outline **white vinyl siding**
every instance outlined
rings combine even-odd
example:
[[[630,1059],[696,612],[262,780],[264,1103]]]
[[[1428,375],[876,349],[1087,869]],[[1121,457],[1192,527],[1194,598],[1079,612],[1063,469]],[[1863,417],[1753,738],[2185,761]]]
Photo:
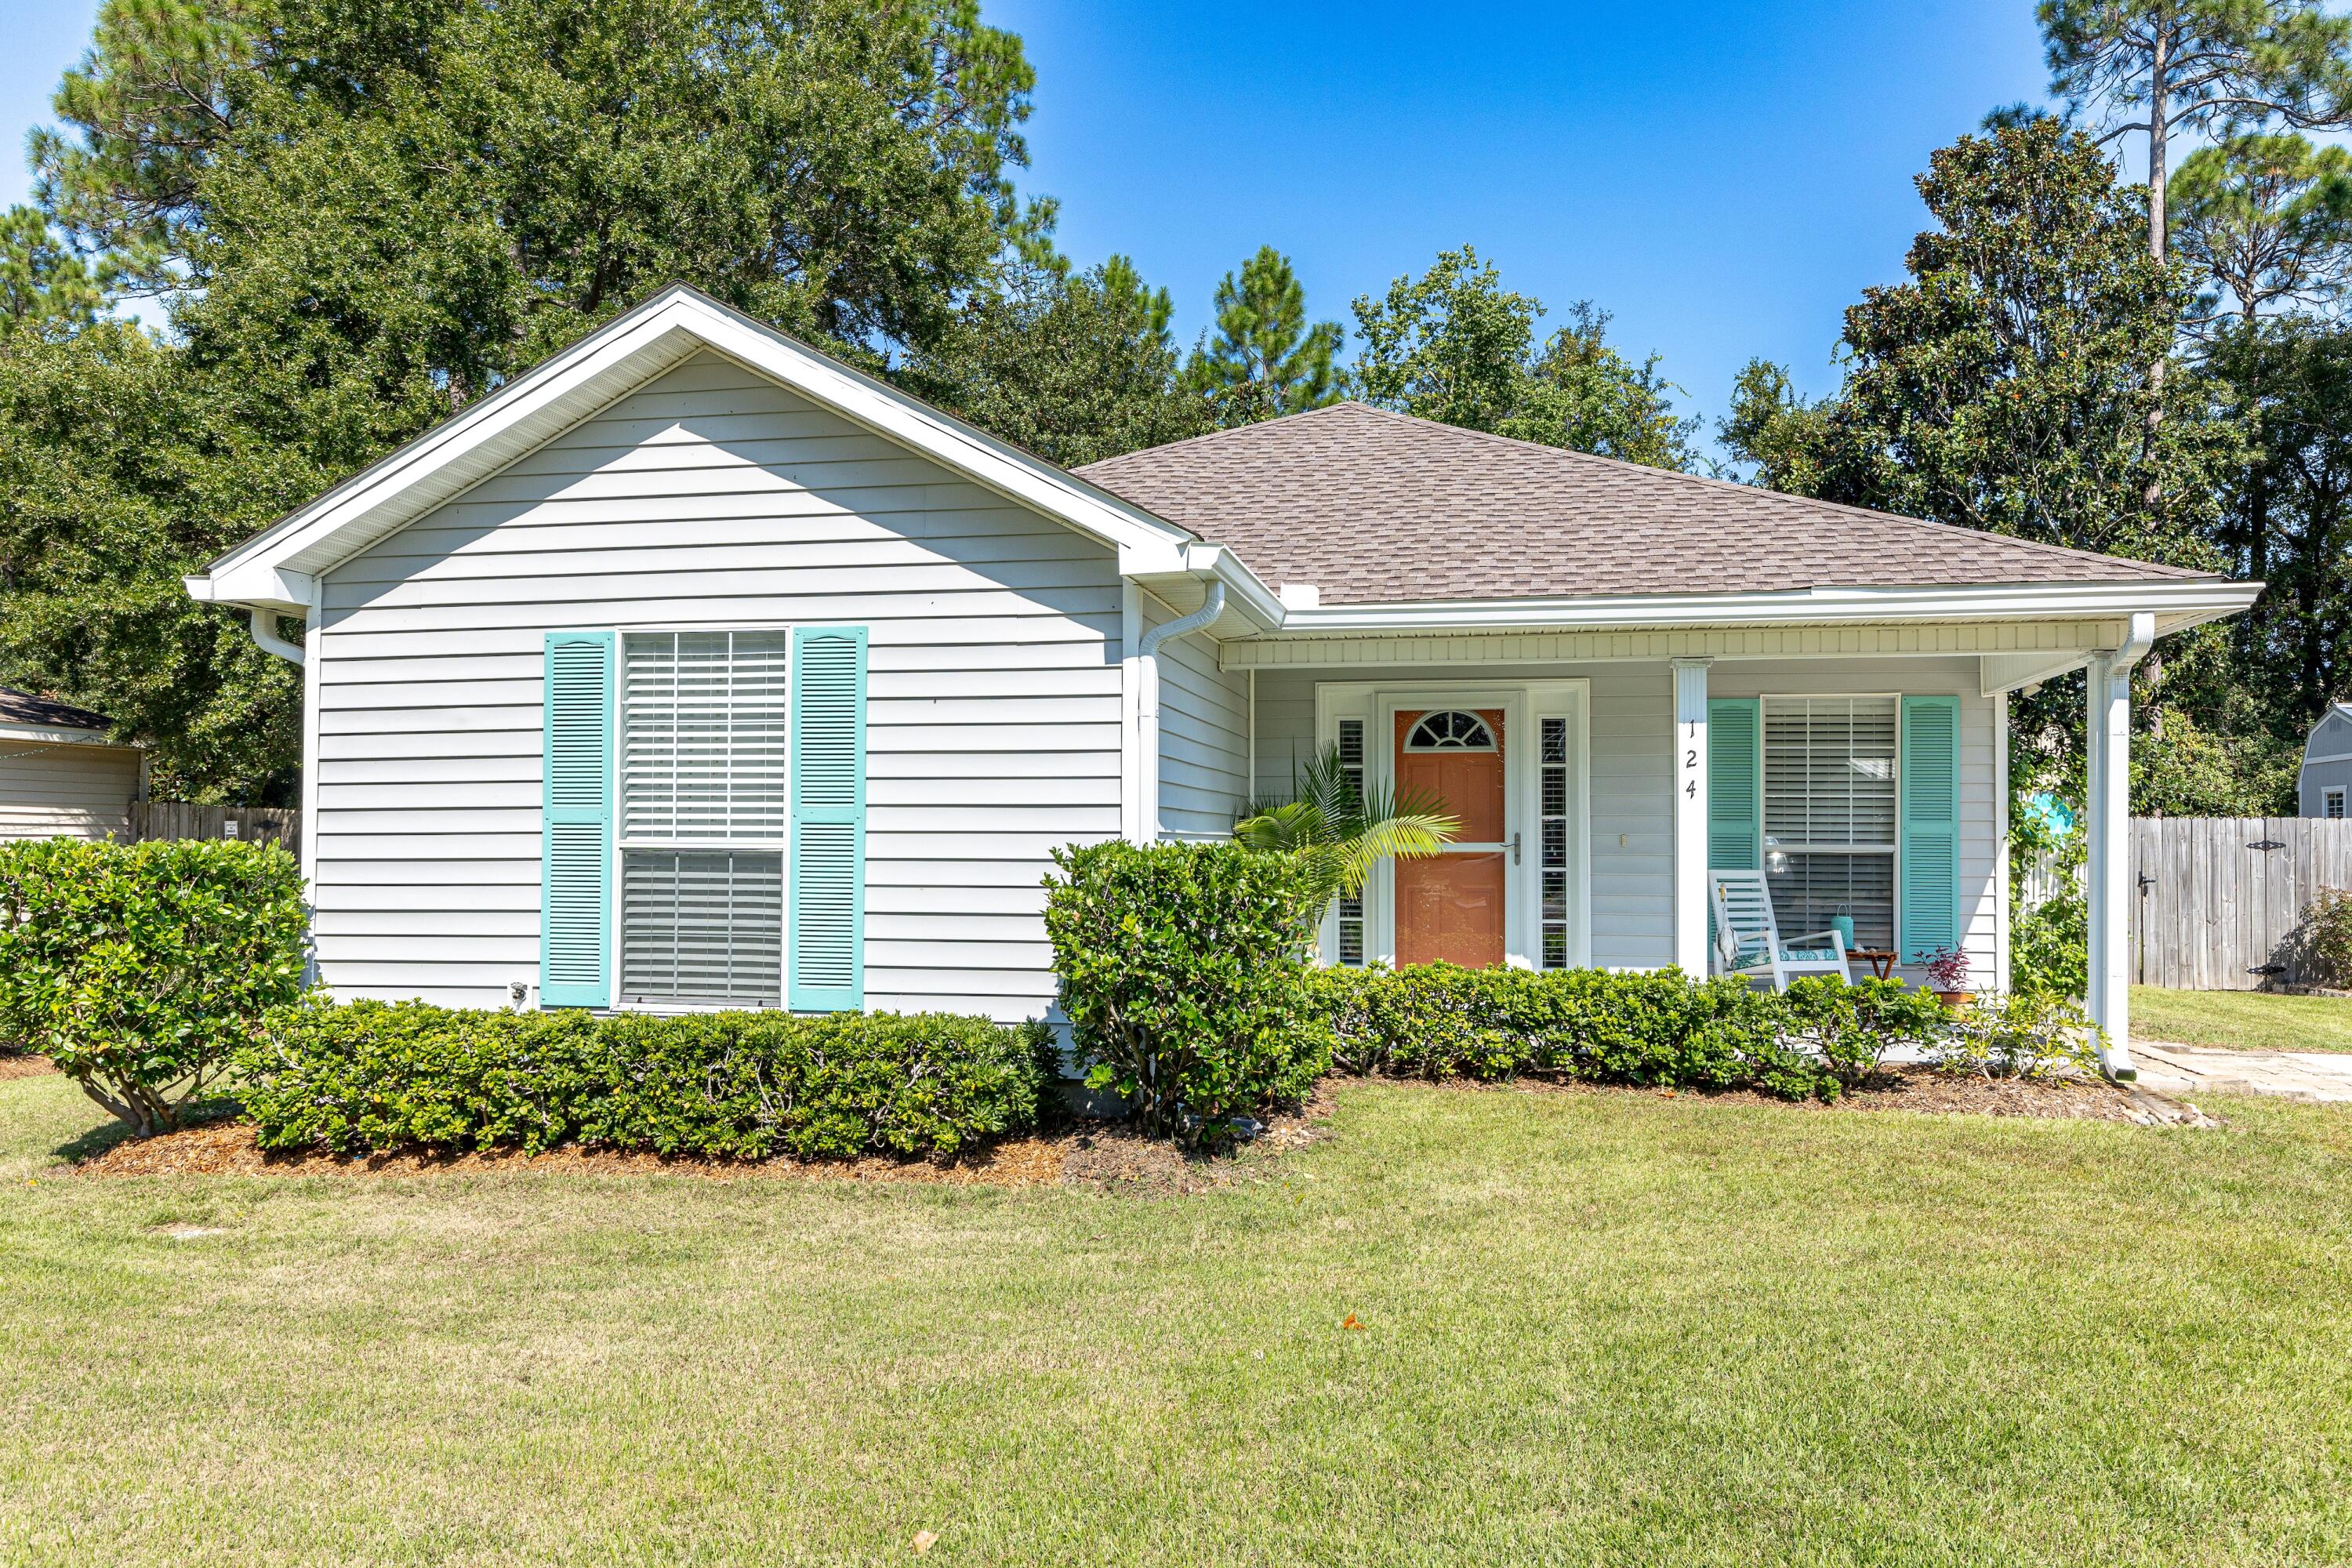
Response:
[[[869,627],[866,996],[869,1009],[978,1011],[1010,1020],[1043,1015],[1054,994],[1040,883],[1055,845],[1116,837],[1119,825],[1119,597],[1114,552],[839,419],[733,363],[707,355],[690,361],[329,574],[320,677],[318,924],[321,974],[336,993],[493,1006],[538,964],[542,634],[583,628],[741,630],[823,624]]]
[[[128,836],[131,805],[139,794],[142,754],[134,749],[89,742],[55,743],[0,738],[0,839],[68,837],[94,840]]]
[[[1159,650],[1160,710],[1160,828],[1164,833],[1189,838],[1227,837],[1249,795],[1247,675],[1218,668],[1217,646],[1201,632],[1162,643]],[[1175,613],[1147,594],[1143,599],[1145,630],[1176,618]]]

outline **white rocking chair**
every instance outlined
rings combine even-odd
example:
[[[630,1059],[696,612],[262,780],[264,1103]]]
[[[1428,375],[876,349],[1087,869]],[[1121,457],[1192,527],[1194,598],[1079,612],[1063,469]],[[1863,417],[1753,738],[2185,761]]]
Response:
[[[1779,933],[1764,874],[1759,870],[1710,870],[1708,874],[1715,922],[1715,973],[1751,979],[1769,978],[1776,991],[1785,991],[1791,978],[1811,974],[1830,974],[1851,980],[1844,939],[1836,929],[1785,939]]]

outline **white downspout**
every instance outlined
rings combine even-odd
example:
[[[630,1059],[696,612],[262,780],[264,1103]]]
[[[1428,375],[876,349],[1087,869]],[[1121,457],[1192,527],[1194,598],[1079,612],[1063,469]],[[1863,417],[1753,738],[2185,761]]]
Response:
[[[304,647],[278,636],[279,614],[275,610],[255,607],[250,612],[251,633],[255,641],[264,651],[299,666],[305,665],[307,657]]]
[[[1160,683],[1158,651],[1162,643],[1204,628],[1217,619],[1225,606],[1226,590],[1223,583],[1213,579],[1207,585],[1203,605],[1189,615],[1154,627],[1144,634],[1139,644],[1140,690],[1138,712],[1138,785],[1142,843],[1156,843],[1160,836]]]

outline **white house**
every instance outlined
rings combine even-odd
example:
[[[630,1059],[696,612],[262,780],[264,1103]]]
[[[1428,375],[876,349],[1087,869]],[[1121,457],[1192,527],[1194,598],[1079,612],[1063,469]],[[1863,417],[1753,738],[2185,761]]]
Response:
[[[2347,816],[2347,795],[2352,794],[2352,703],[2335,702],[2315,726],[2307,741],[2298,779],[2298,816],[2338,819]]]
[[[110,721],[101,715],[25,692],[0,688],[0,839],[52,838],[128,839],[133,805],[145,794],[145,752],[109,741]]]
[[[1616,463],[1343,405],[1063,472],[682,287],[666,291],[215,562],[188,585],[197,599],[250,608],[257,637],[307,668],[304,822],[321,977],[339,995],[625,1008],[738,1005],[1042,1014],[1055,990],[1039,911],[1050,849],[1067,841],[1223,835],[1246,797],[1282,792],[1298,761],[1332,743],[1369,779],[1437,787],[1466,826],[1448,856],[1396,868],[1327,923],[1325,957],[1708,969],[1707,867],[1767,868],[1786,929],[1818,930],[1843,906],[1862,945],[1917,956],[1959,945],[1984,984],[2006,974],[2006,694],[2071,668],[2092,668],[2095,1008],[2122,1040],[2127,671],[2159,635],[2244,608],[2254,586]]]

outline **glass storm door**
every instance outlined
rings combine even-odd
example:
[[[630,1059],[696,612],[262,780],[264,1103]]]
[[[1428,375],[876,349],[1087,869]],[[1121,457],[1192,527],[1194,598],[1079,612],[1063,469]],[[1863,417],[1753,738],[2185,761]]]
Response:
[[[1436,856],[1394,861],[1395,961],[1400,964],[1445,962],[1476,968],[1504,963],[1507,888],[1503,712],[1464,709],[1404,712],[1396,717],[1396,775],[1400,797],[1416,792],[1435,796],[1461,824],[1455,840]]]

